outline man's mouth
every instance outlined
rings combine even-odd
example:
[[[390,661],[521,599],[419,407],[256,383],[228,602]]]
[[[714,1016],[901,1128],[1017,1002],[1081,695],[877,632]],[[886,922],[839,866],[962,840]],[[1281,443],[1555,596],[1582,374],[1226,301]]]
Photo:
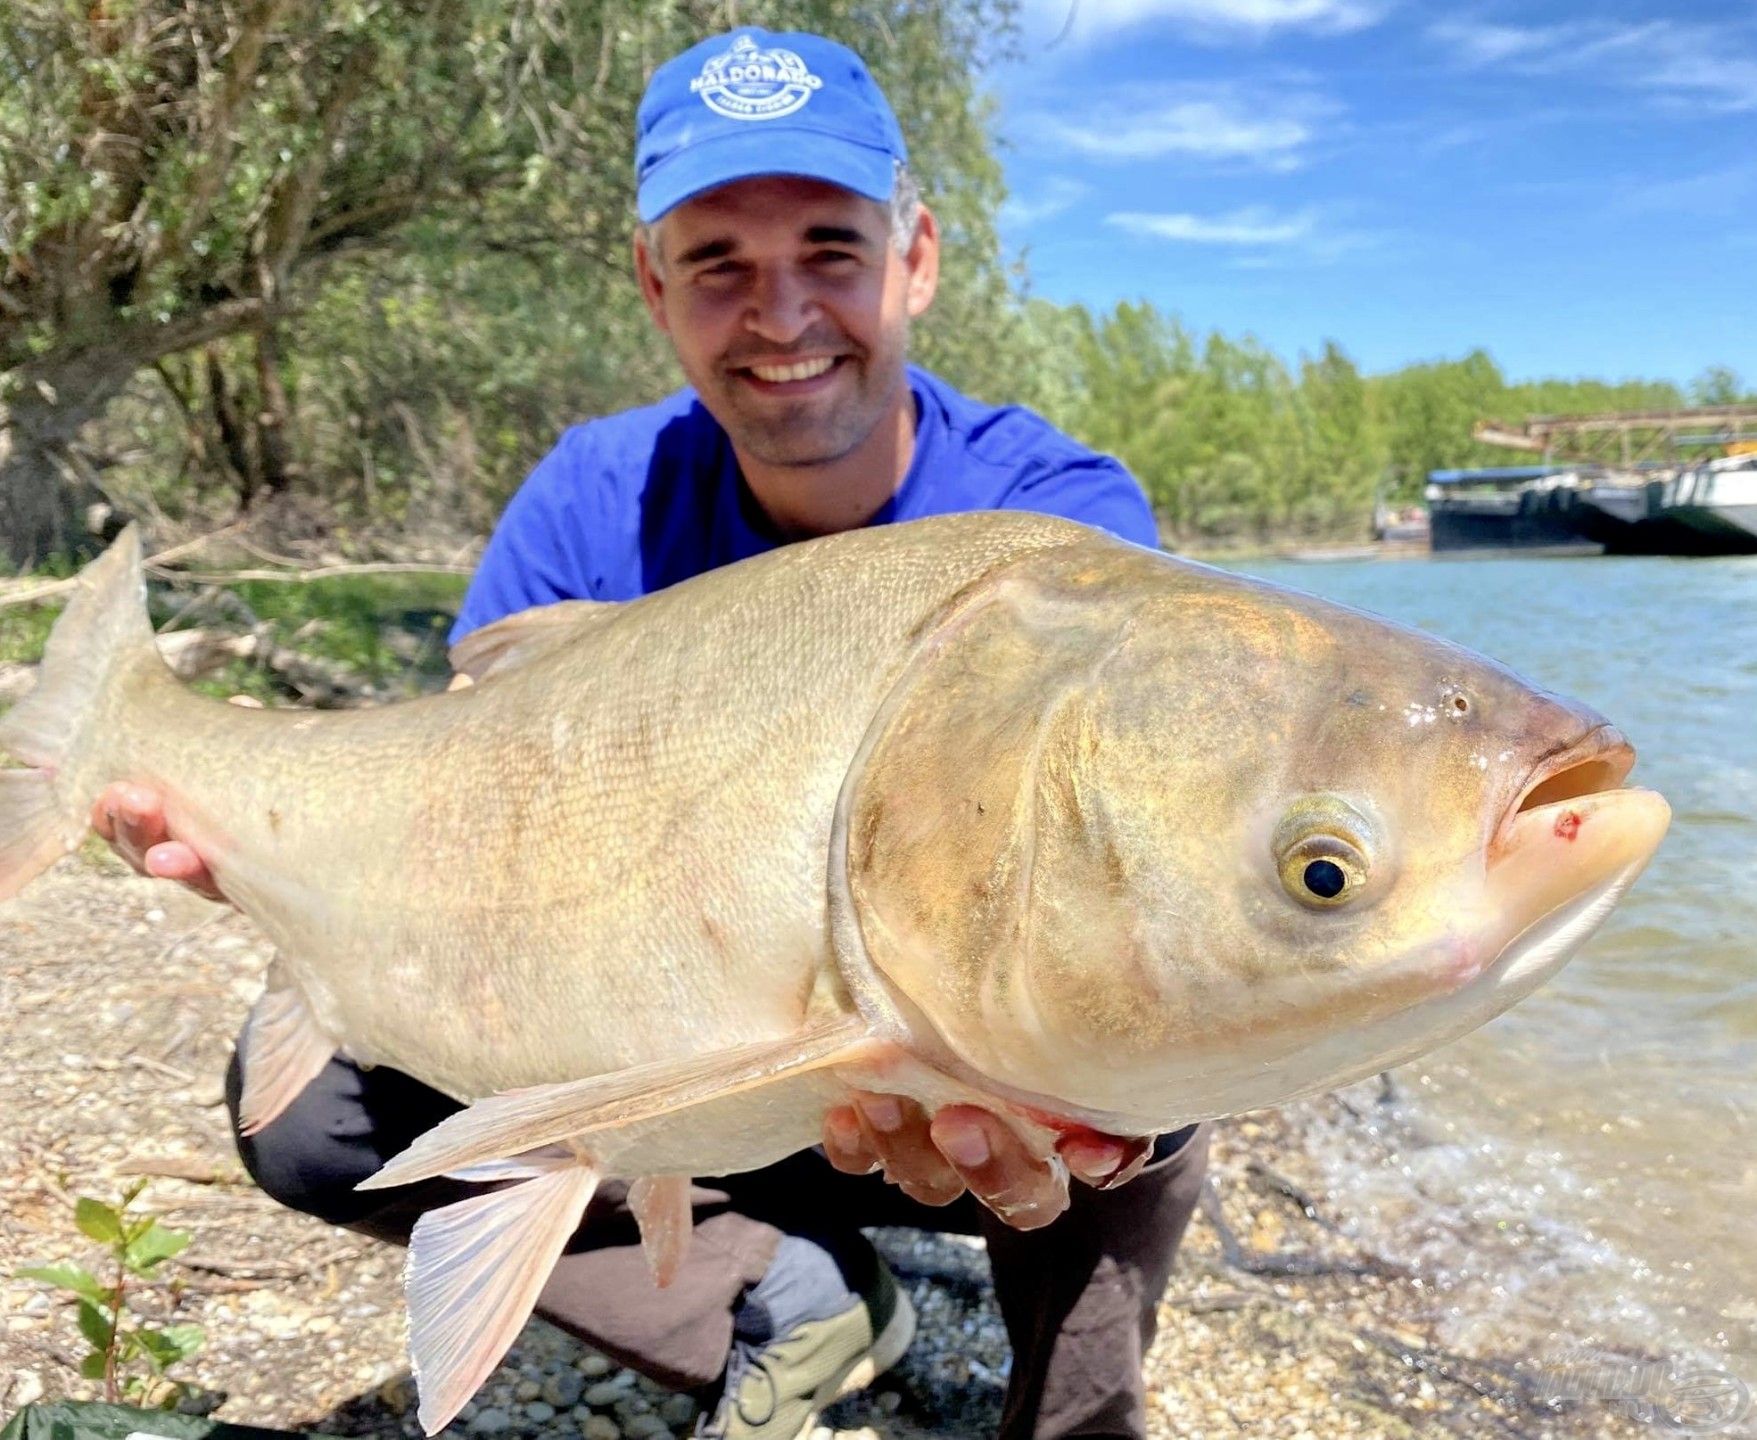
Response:
[[[827,383],[831,375],[843,365],[844,356],[820,356],[779,363],[759,363],[735,368],[733,373],[761,392],[790,395],[807,393]]]

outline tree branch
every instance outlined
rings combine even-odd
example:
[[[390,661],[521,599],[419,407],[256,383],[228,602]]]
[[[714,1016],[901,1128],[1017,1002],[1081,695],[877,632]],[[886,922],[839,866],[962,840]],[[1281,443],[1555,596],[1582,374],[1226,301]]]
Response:
[[[236,115],[259,70],[268,36],[293,0],[262,0],[244,19],[230,49],[219,95],[202,128],[206,133],[206,147],[190,181],[180,223],[147,247],[142,268],[148,268],[163,255],[182,255],[190,238],[204,226],[221,191],[236,148]]]
[[[320,111],[318,137],[304,158],[289,173],[274,200],[262,229],[263,241],[261,255],[270,295],[278,294],[306,238],[326,170],[331,163],[334,146],[349,111],[372,74],[379,53],[372,41],[358,41],[343,63],[342,71]]]

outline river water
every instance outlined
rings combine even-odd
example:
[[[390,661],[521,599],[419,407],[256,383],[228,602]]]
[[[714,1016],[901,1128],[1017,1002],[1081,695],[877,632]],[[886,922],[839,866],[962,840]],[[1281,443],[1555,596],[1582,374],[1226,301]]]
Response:
[[[1425,1258],[1440,1274],[1475,1284],[1496,1328],[1537,1347],[1600,1347],[1719,1370],[1757,1391],[1757,559],[1504,559],[1243,564],[1248,572],[1420,626],[1501,660],[1540,685],[1593,704],[1628,734],[1640,754],[1634,780],[1661,791],[1674,807],[1673,827],[1655,861],[1602,930],[1548,986],[1482,1030],[1397,1073],[1395,1115],[1375,1157],[1339,1130],[1327,1160],[1353,1225]],[[1484,1315],[1462,1308],[1459,1327],[1482,1326]]]

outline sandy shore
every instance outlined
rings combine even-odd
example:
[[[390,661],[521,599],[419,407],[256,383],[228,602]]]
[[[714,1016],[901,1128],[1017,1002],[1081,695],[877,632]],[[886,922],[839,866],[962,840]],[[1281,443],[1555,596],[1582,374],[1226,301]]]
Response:
[[[72,1226],[72,1196],[111,1196],[134,1175],[152,1178],[142,1203],[196,1238],[142,1299],[162,1319],[203,1324],[209,1341],[185,1372],[221,1419],[350,1435],[416,1436],[402,1337],[397,1251],[283,1210],[249,1185],[228,1139],[220,1082],[229,1043],[259,986],[267,948],[240,917],[87,857],[69,862],[0,913],[0,1277],[23,1265],[95,1257]],[[1370,1086],[1225,1123],[1217,1139],[1211,1185],[1161,1309],[1160,1335],[1149,1360],[1150,1428],[1155,1437],[1608,1437],[1654,1433],[1598,1402],[1557,1409],[1527,1357],[1496,1352],[1492,1297],[1365,1246],[1331,1207],[1309,1137],[1358,1129],[1366,1156],[1385,1145]],[[1009,1358],[979,1244],[898,1231],[877,1237],[922,1312],[921,1336],[900,1368],[826,1417],[836,1430],[893,1436],[993,1434]],[[693,1409],[538,1321],[448,1435],[655,1440],[689,1432]],[[0,1420],[36,1397],[94,1398],[97,1387],[76,1374],[81,1345],[71,1308],[38,1284],[0,1278]]]

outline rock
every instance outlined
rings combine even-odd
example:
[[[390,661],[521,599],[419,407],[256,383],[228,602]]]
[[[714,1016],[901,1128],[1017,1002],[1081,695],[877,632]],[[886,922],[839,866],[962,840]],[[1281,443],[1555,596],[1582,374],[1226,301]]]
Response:
[[[602,1381],[587,1388],[583,1393],[586,1404],[596,1407],[609,1406],[623,1399],[633,1381],[618,1379]]]
[[[902,1397],[900,1393],[893,1390],[882,1391],[876,1398],[875,1407],[880,1413],[888,1415],[895,1414],[902,1405]]]
[[[589,1379],[597,1379],[610,1373],[613,1367],[608,1358],[596,1353],[589,1353],[582,1356],[576,1363],[576,1368],[581,1375]]]
[[[543,1400],[539,1399],[527,1403],[524,1408],[524,1414],[527,1419],[538,1424],[546,1424],[554,1419],[557,1412],[553,1405]]]
[[[44,1395],[44,1383],[39,1375],[32,1371],[21,1371],[15,1376],[10,1399],[13,1406],[21,1407],[34,1403]]]
[[[541,1394],[541,1384],[536,1378],[527,1377],[521,1379],[517,1384],[514,1391],[514,1398],[520,1402],[529,1402],[537,1400]]]
[[[468,1424],[467,1431],[471,1436],[491,1436],[504,1434],[512,1428],[512,1420],[506,1410],[496,1406],[490,1406],[480,1411]]]
[[[626,1419],[622,1427],[624,1435],[630,1440],[652,1440],[667,1429],[665,1422],[656,1415],[649,1412],[632,1415]]]
[[[569,1408],[580,1402],[584,1389],[584,1380],[578,1372],[573,1370],[562,1370],[546,1378],[541,1389],[541,1398],[559,1409]]]
[[[649,1414],[654,1408],[652,1402],[641,1394],[626,1394],[613,1405],[614,1413],[624,1424],[634,1417]]]
[[[581,1422],[581,1430],[582,1440],[621,1440],[622,1433],[620,1427],[610,1417],[599,1414],[592,1414]]]
[[[378,1397],[381,1403],[395,1415],[402,1416],[414,1406],[416,1398],[414,1382],[411,1376],[397,1376],[387,1381],[378,1389]]]
[[[682,1394],[672,1394],[658,1406],[658,1416],[672,1429],[680,1429],[692,1425],[697,1413],[697,1405],[690,1396]]]

